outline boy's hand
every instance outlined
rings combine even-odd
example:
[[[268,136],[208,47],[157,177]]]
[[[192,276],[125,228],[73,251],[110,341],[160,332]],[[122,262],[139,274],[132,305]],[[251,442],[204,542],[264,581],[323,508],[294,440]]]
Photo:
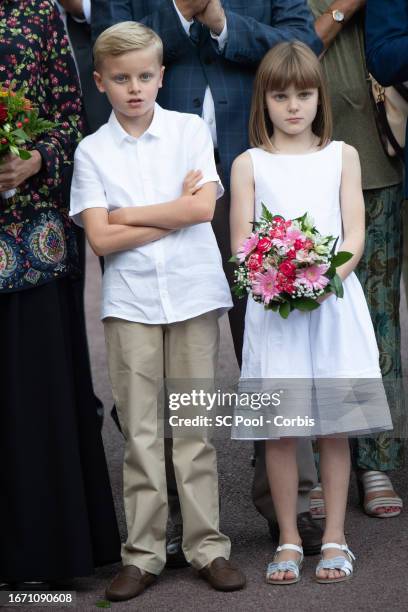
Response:
[[[193,195],[202,187],[197,185],[203,177],[201,170],[191,170],[186,176],[183,182],[182,196],[186,196]]]
[[[126,225],[127,225],[125,216],[126,218],[125,209],[123,208],[118,208],[114,210],[109,212],[108,219],[109,224]]]

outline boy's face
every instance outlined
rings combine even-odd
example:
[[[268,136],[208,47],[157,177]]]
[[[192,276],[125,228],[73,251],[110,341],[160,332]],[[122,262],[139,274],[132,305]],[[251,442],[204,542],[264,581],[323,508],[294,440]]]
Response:
[[[95,81],[99,91],[105,92],[119,120],[129,123],[142,124],[146,118],[147,126],[151,119],[154,106],[158,91],[162,84],[164,67],[160,65],[155,47],[127,52],[119,56],[108,56],[104,58],[98,72],[94,72]]]

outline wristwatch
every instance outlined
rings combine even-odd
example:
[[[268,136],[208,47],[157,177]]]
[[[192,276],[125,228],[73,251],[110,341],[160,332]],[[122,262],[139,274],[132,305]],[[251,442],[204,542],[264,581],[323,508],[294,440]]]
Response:
[[[332,16],[332,18],[336,23],[343,24],[345,19],[345,16],[343,12],[337,9],[330,11],[328,11],[324,14],[328,14]]]

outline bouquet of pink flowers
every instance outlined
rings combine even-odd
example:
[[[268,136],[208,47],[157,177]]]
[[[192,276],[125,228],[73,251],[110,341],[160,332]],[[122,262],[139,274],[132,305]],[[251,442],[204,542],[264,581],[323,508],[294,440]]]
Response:
[[[310,311],[319,307],[318,298],[331,291],[338,297],[343,297],[343,289],[341,280],[335,269],[347,262],[353,255],[347,251],[335,252],[338,239],[320,234],[314,225],[313,219],[306,213],[301,217],[288,221],[279,215],[272,215],[266,207],[262,204],[262,215],[259,222],[255,222],[253,232],[231,260],[239,265],[235,273],[234,293],[240,298],[250,293],[254,300],[263,304],[266,309],[278,311],[283,318],[287,318],[292,310]]]

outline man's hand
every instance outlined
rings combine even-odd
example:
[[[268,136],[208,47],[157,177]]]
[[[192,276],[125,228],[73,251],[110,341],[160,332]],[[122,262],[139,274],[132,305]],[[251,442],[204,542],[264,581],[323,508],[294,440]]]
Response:
[[[13,189],[23,183],[31,176],[35,175],[41,169],[42,161],[41,155],[36,149],[31,152],[31,158],[27,160],[23,160],[16,156],[11,154],[5,156],[0,162],[0,191],[5,191]]]
[[[82,0],[59,0],[59,2],[66,12],[76,17],[84,17],[83,10],[83,5]]]
[[[204,10],[195,14],[195,18],[204,25],[208,27],[213,34],[220,35],[225,25],[226,17],[220,0],[209,0]]]
[[[175,0],[175,3],[178,9],[187,21],[191,21],[195,15],[204,11],[206,7],[210,0]]]

